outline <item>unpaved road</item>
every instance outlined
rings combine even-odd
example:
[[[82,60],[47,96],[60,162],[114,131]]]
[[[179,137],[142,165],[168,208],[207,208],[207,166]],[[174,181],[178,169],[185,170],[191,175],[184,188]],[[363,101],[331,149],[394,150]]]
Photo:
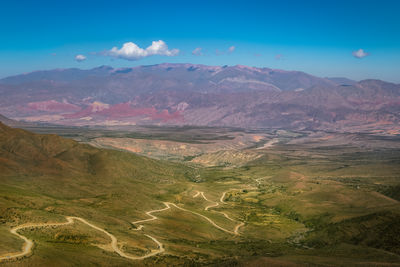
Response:
[[[154,220],[158,219],[159,218],[151,214],[154,213],[161,212],[170,209],[170,206],[164,203],[166,205],[166,208],[155,210],[153,210],[146,212],[146,216],[147,215],[151,217],[150,219],[146,219],[133,222],[131,223],[133,224],[137,224]],[[139,230],[143,228],[143,225],[141,225],[136,229],[134,230]]]
[[[188,212],[201,217],[207,221],[212,225],[218,229],[219,229],[230,234],[237,234],[234,232],[226,229],[222,227],[217,224],[211,219],[206,216],[196,212],[186,209],[175,204],[170,202],[163,202],[163,204],[167,207],[165,208],[156,210],[152,210],[145,213],[149,216],[151,216],[151,218],[143,220],[132,222],[132,224],[137,224],[154,220],[158,219],[159,218],[151,214],[153,213],[160,212],[170,209],[171,207],[172,206],[178,209],[183,211]],[[142,230],[144,226],[143,225],[139,225],[137,229],[134,229],[135,231]]]
[[[28,224],[24,224],[13,228],[9,231],[13,234],[24,240],[25,242],[23,246],[22,252],[12,253],[0,256],[0,260],[9,260],[23,257],[31,254],[33,246],[33,241],[18,233],[19,230],[26,228],[37,228],[42,227],[61,226],[71,224],[76,220],[77,220],[105,234],[110,237],[111,241],[110,245],[115,252],[122,257],[127,258],[133,260],[142,260],[146,258],[151,257],[157,254],[161,253],[165,251],[162,244],[157,240],[153,237],[149,235],[144,235],[146,236],[154,241],[158,245],[158,249],[151,252],[143,256],[135,256],[127,254],[121,250],[118,246],[118,241],[116,237],[110,233],[105,230],[90,223],[82,218],[78,217],[66,216],[67,222],[61,223],[46,223]]]
[[[194,214],[203,218],[209,222],[212,225],[218,229],[219,229],[230,234],[234,234],[235,236],[235,233],[222,227],[218,225],[211,219],[206,216],[196,212],[186,209],[176,205],[177,204],[171,203],[166,203],[173,206],[180,210],[188,212]]]
[[[0,261],[21,258],[30,255],[34,244],[33,241],[18,233],[19,230],[27,228],[34,228],[58,226],[62,226],[74,223],[74,220],[79,221],[107,235],[111,240],[110,245],[115,252],[122,257],[132,260],[142,260],[146,258],[154,256],[165,251],[163,244],[152,236],[146,234],[144,235],[156,243],[159,248],[143,256],[136,256],[130,255],[122,251],[118,246],[118,241],[115,236],[103,229],[91,223],[80,217],[66,216],[66,222],[60,223],[30,223],[17,226],[11,229],[10,232],[25,241],[21,252],[9,253],[0,257]],[[152,218],[132,222],[132,224],[138,224],[159,219],[152,213],[162,212],[172,208],[171,206],[183,211],[188,212],[201,217],[218,229],[227,233],[235,235],[239,235],[239,228],[245,224],[242,222],[235,226],[234,231],[228,230],[218,225],[211,219],[204,215],[184,208],[169,202],[162,202],[166,207],[162,209],[152,210],[145,213]],[[201,195],[203,199],[214,204],[212,204],[205,207],[206,212],[211,208],[219,206],[219,202],[214,202],[207,199],[203,192],[198,191],[193,197],[195,198]],[[213,211],[224,215],[228,220],[235,221],[226,214],[226,213],[218,211]],[[221,204],[226,204],[223,200],[227,192],[224,192],[220,199]],[[133,229],[136,231],[142,230],[144,226],[140,224],[137,229]]]
[[[167,202],[163,202],[163,203],[166,207],[162,209],[153,210],[146,212],[147,215],[151,217],[151,218],[133,222],[131,223],[135,225],[140,223],[147,222],[155,220],[160,219],[152,214],[154,213],[161,212],[166,210],[171,209],[171,206],[183,211],[188,212],[201,217],[208,221],[209,223],[218,229],[219,229],[230,234],[238,235],[238,231],[239,225],[235,227],[235,231],[233,232],[226,229],[218,225],[211,219],[199,213],[180,207],[173,203]],[[155,242],[156,242],[159,247],[159,251],[153,252],[142,257],[141,259],[142,259],[153,256],[157,254],[165,251],[163,244],[153,237],[149,235],[145,235],[150,238]],[[122,256],[128,258],[132,258],[128,255],[127,255],[121,251],[117,247],[116,249],[114,248],[115,251]],[[143,225],[139,225],[134,231],[138,231],[143,229],[144,227]],[[134,259],[139,259],[139,257],[135,257]]]
[[[220,199],[220,202],[224,204],[228,204],[224,201],[225,197],[225,196],[227,192],[226,190],[225,193],[224,191]]]
[[[10,230],[10,232],[25,241],[22,248],[22,252],[11,253],[1,256],[0,257],[0,261],[2,260],[6,260],[11,259],[20,258],[28,255],[31,254],[32,250],[34,244],[32,240],[29,239],[22,235],[18,234],[18,231],[25,228],[35,228],[44,227],[57,226],[61,226],[70,224],[74,223],[71,217],[65,217],[67,218],[67,222],[61,223],[38,223],[34,224],[34,223],[25,224],[18,226],[15,227]]]
[[[201,197],[208,202],[213,203],[213,204],[206,206],[204,210],[208,211],[211,208],[217,207],[221,203],[223,204],[227,204],[224,200],[227,191],[223,192],[223,193],[219,201],[220,201],[220,203],[212,201],[207,198],[204,193],[204,192],[197,191],[197,193],[192,197],[195,198],[199,196],[203,196]],[[227,231],[236,235],[239,235],[239,228],[243,226],[244,225],[243,221],[235,226],[234,231]],[[232,219],[229,215],[224,212],[218,211],[212,211],[214,212],[222,214],[224,217],[231,221],[236,222],[234,219]]]
[[[207,221],[212,225],[218,229],[227,233],[235,235],[240,235],[239,228],[244,225],[243,221],[235,226],[234,231],[231,231],[220,226],[213,221],[213,220],[206,216],[197,212],[186,209],[177,205],[173,203],[167,202],[163,202],[166,207],[162,209],[152,210],[145,213],[152,218],[132,222],[132,224],[139,224],[145,222],[152,221],[158,219],[158,217],[154,216],[153,213],[161,212],[170,209],[172,206],[178,209],[183,211],[188,212],[201,217]],[[197,193],[192,197],[195,198],[199,196],[203,196],[201,197],[208,202],[213,204],[206,206],[204,210],[208,211],[211,208],[219,206],[219,202],[214,202],[210,200],[205,196],[204,192],[197,191]],[[230,217],[224,212],[216,211],[212,211],[221,214],[226,218],[231,221],[236,222],[235,220]],[[223,205],[227,203],[223,201],[227,192],[223,192],[222,197],[221,195],[220,201]],[[133,229],[136,231],[142,230],[144,226],[142,225],[138,225],[137,229]]]
[[[68,217],[70,218],[78,220],[86,224],[95,229],[104,233],[110,237],[111,239],[111,246],[115,252],[121,256],[122,257],[127,258],[133,260],[142,260],[149,257],[156,255],[165,251],[163,247],[162,243],[161,243],[153,237],[149,235],[144,235],[151,239],[158,245],[158,249],[147,254],[143,256],[134,256],[127,254],[119,249],[118,245],[118,241],[116,237],[105,230],[94,225],[81,218],[77,217]]]

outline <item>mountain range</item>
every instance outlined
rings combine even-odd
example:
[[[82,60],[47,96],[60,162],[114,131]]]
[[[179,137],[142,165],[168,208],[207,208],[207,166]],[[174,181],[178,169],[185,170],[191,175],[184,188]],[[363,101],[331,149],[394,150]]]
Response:
[[[68,125],[131,125],[135,124],[228,126],[261,128],[265,127],[297,129],[360,130],[373,130],[399,134],[400,108],[400,85],[373,79],[358,81],[342,78],[321,78],[298,71],[288,71],[266,68],[258,68],[239,65],[233,66],[210,66],[190,64],[164,64],[127,68],[115,68],[104,66],[88,70],[72,68],[33,72],[5,78],[0,80],[0,113],[14,119],[32,122],[44,122]]]

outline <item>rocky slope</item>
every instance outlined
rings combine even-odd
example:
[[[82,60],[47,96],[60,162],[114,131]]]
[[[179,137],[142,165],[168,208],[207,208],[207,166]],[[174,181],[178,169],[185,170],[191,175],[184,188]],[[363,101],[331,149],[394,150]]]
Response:
[[[310,128],[341,129],[382,129],[397,132],[400,115],[400,85],[377,80],[365,80],[357,82],[344,78],[320,78],[297,71],[288,71],[242,66],[210,66],[187,64],[161,64],[129,68],[115,69],[105,66],[89,70],[71,69],[61,69],[46,71],[39,71],[7,78],[0,80],[0,113],[15,119],[30,121],[40,121],[72,125],[171,124],[181,125],[186,124],[196,125],[254,127],[270,127],[300,129]]]

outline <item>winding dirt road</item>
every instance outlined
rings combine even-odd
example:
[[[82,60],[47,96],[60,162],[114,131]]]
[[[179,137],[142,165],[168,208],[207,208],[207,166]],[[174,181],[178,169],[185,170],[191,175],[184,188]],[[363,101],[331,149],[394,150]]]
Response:
[[[183,211],[188,212],[201,217],[207,221],[212,225],[218,229],[219,229],[230,234],[236,234],[236,233],[226,229],[222,227],[217,224],[211,219],[206,216],[191,210],[186,209],[175,204],[170,202],[163,202],[163,204],[167,207],[165,208],[156,210],[152,210],[145,213],[149,216],[151,216],[151,218],[143,220],[132,222],[132,224],[137,224],[154,220],[158,219],[159,218],[151,214],[153,213],[160,212],[170,209],[171,207],[172,206],[178,209]],[[143,225],[139,225],[137,229],[134,229],[135,231],[142,230],[144,226]]]
[[[22,235],[18,234],[18,231],[25,228],[38,228],[42,227],[61,226],[70,224],[74,223],[71,217],[65,217],[67,218],[67,222],[61,223],[39,223],[35,224],[33,223],[25,224],[18,226],[15,227],[10,230],[10,232],[18,237],[23,240],[24,240],[24,243],[22,248],[22,252],[11,253],[1,256],[0,257],[0,261],[2,260],[6,260],[11,259],[20,258],[28,255],[31,254],[32,250],[34,244],[32,240],[29,239]]]
[[[145,227],[139,223],[151,221],[158,219],[158,217],[154,216],[153,213],[161,212],[170,209],[172,206],[180,210],[191,213],[200,217],[206,220],[212,225],[218,229],[227,233],[235,235],[240,235],[239,230],[244,224],[243,222],[236,225],[233,231],[224,228],[215,223],[213,220],[206,216],[197,212],[186,209],[177,205],[173,203],[167,202],[163,202],[166,207],[162,209],[152,210],[145,213],[152,218],[132,222],[133,225],[140,224],[137,228],[133,230],[137,231],[141,230]],[[217,207],[221,203],[211,201],[205,196],[204,192],[197,191],[193,198],[200,196],[208,202],[213,204],[206,206],[204,210],[208,211],[211,208]],[[224,212],[218,211],[213,211],[213,212],[222,214],[224,217],[233,222],[237,222],[228,215]],[[220,202],[223,204],[228,204],[224,200],[225,196],[227,192],[223,192],[222,197],[221,195]]]
[[[223,191],[222,197],[221,195],[220,202],[223,204],[228,204],[224,201],[225,197],[225,196],[227,192],[226,190],[224,193]]]
[[[212,225],[218,229],[219,229],[230,234],[234,234],[235,236],[235,233],[222,227],[218,225],[211,219],[206,216],[196,212],[186,209],[176,205],[177,204],[171,203],[167,203],[169,204],[180,210],[188,212],[201,217],[205,219],[207,221]]]
[[[24,240],[24,244],[21,252],[7,254],[0,257],[0,261],[3,260],[8,260],[25,257],[31,254],[33,246],[33,241],[18,233],[19,230],[27,228],[38,228],[43,227],[62,226],[70,224],[77,220],[105,234],[111,239],[110,245],[115,252],[122,257],[127,258],[133,260],[142,260],[146,258],[151,257],[157,254],[161,253],[165,251],[162,244],[158,240],[153,237],[149,235],[144,235],[146,236],[154,241],[158,245],[158,249],[147,254],[143,256],[136,256],[130,255],[122,251],[118,246],[118,241],[116,237],[110,233],[105,230],[90,223],[82,218],[78,217],[66,216],[67,222],[61,223],[50,223],[24,224],[13,228],[9,231],[13,234]]]
[[[118,246],[118,241],[116,237],[110,233],[105,230],[94,225],[88,222],[84,219],[77,217],[68,217],[66,218],[71,218],[82,222],[95,229],[104,233],[108,236],[109,236],[111,240],[110,244],[114,251],[122,257],[127,258],[133,260],[142,260],[149,257],[156,255],[165,251],[162,244],[158,240],[151,236],[146,234],[145,236],[146,236],[151,239],[158,245],[158,249],[147,254],[143,256],[134,256],[124,253],[126,252],[121,251],[119,247]]]
[[[81,222],[107,235],[111,239],[110,246],[119,256],[132,260],[142,260],[146,258],[154,256],[165,251],[163,244],[154,237],[147,234],[143,234],[157,244],[158,248],[147,254],[142,256],[134,256],[126,253],[119,248],[117,238],[113,235],[105,230],[79,217],[70,216],[66,216],[66,222],[58,223],[30,223],[17,226],[11,229],[10,232],[24,241],[22,252],[9,253],[0,257],[0,261],[21,258],[30,255],[34,244],[33,241],[18,233],[19,230],[27,228],[36,228],[47,227],[62,226],[72,224],[76,220]],[[140,224],[135,231],[143,230],[144,226],[141,223],[152,221],[160,218],[153,215],[153,213],[162,212],[174,207],[180,210],[194,214],[204,219],[216,228],[227,233],[235,235],[239,235],[239,228],[245,224],[242,222],[235,226],[234,231],[231,231],[220,226],[211,219],[204,215],[197,212],[186,209],[170,202],[162,202],[166,207],[162,209],[152,210],[145,213],[152,218],[131,222],[135,225]],[[207,199],[203,192],[198,191],[193,197],[195,198],[200,196],[208,202],[213,204],[206,206],[204,210],[208,211],[211,208],[217,207],[220,204],[225,204],[224,199],[227,192],[223,193],[220,199],[220,203]],[[228,214],[218,211],[211,211],[222,214],[231,221],[236,222]]]
[[[207,198],[204,193],[205,192],[198,191],[197,192],[193,197],[193,198],[197,198],[198,196],[202,196],[202,198],[208,202],[213,203],[213,204],[206,206],[204,210],[208,211],[210,208],[214,208],[218,206],[221,202],[223,204],[227,204],[224,200],[227,191],[223,192],[223,193],[219,201],[220,201],[220,203],[212,201]],[[236,235],[239,235],[239,228],[243,226],[244,225],[243,221],[235,226],[234,231],[227,231]],[[218,211],[213,211],[213,212],[222,214],[224,217],[233,222],[236,222],[236,220],[232,219],[229,215],[224,212]]]
[[[154,213],[161,212],[170,209],[170,206],[164,202],[164,205],[166,205],[166,208],[155,210],[153,210],[146,212],[146,216],[147,215],[151,217],[150,219],[146,219],[133,222],[131,223],[136,225],[137,224],[154,220],[158,219],[159,218],[151,214]],[[143,229],[144,226],[143,225],[139,225],[137,229],[133,229],[137,231]]]

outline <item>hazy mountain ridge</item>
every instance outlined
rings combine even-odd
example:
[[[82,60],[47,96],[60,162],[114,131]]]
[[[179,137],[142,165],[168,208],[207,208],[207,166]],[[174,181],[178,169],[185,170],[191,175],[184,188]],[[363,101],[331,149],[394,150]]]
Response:
[[[396,125],[400,118],[400,85],[377,80],[365,80],[358,82],[343,78],[321,78],[296,71],[288,71],[242,66],[210,66],[190,64],[164,64],[115,69],[107,66],[103,66],[89,70],[71,69],[61,69],[46,71],[39,71],[7,78],[0,80],[0,112],[9,117],[31,121],[41,121],[73,125],[116,124],[164,124],[223,125],[244,127],[335,128],[358,125],[362,127],[375,124]]]

